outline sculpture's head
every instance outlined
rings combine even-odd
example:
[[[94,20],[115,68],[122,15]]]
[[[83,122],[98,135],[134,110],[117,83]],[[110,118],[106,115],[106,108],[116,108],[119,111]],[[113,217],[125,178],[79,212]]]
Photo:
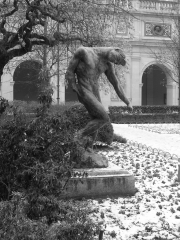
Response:
[[[113,63],[119,65],[125,66],[126,63],[125,56],[121,49],[119,48],[114,48],[110,50],[108,54],[108,60]]]

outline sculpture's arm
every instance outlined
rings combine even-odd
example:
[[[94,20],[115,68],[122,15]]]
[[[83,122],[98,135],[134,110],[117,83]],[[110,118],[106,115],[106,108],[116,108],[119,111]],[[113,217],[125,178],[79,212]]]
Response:
[[[78,50],[74,55],[72,59],[70,61],[65,75],[65,79],[70,83],[73,89],[73,90],[77,92],[76,81],[75,71],[77,66],[79,62],[79,55]]]
[[[123,89],[120,84],[119,81],[118,81],[114,71],[114,69],[111,63],[108,63],[108,68],[105,72],[105,74],[110,82],[114,88],[118,96],[128,107],[132,108],[130,103],[125,94]]]

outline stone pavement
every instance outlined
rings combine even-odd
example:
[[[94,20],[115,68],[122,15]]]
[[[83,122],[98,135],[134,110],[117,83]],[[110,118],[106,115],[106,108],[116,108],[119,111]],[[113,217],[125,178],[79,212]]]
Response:
[[[180,134],[162,134],[148,131],[132,127],[129,127],[128,124],[112,124],[114,129],[114,133],[123,137],[129,140],[135,141],[135,142],[144,144],[149,147],[155,148],[161,150],[165,152],[169,152],[172,156],[173,154],[177,155],[180,159]]]

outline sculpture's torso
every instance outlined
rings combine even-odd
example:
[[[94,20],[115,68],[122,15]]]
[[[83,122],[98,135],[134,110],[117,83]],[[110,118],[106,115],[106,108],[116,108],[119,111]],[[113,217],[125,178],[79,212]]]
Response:
[[[108,61],[100,54],[102,53],[95,49],[97,48],[83,48],[82,56],[79,61],[78,65],[75,71],[78,81],[78,90],[82,91],[86,89],[94,93],[96,97],[100,100],[99,98],[98,85],[98,81],[97,81],[100,75],[106,71],[108,67]]]

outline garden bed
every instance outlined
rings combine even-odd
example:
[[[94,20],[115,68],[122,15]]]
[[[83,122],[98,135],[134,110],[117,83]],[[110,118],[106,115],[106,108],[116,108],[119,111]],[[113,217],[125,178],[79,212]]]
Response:
[[[180,124],[176,123],[177,124],[130,124],[129,127],[132,127],[148,131],[153,132],[155,132],[161,134],[180,134]]]
[[[100,153],[106,155],[109,159],[110,163],[129,171],[133,172],[136,180],[136,185],[138,192],[132,197],[112,197],[86,200],[94,209],[89,217],[104,227],[104,240],[116,239],[119,240],[131,240],[135,239],[144,240],[161,240],[180,239],[180,183],[177,182],[177,168],[178,162],[170,157],[164,155],[159,152],[153,152],[152,149],[147,150],[141,149],[131,144],[126,144],[112,143],[112,149],[102,149]],[[83,204],[83,200],[75,203]]]
[[[42,119],[38,124],[34,120],[31,125],[30,123],[25,135],[26,121],[22,126],[21,115],[12,125],[6,129],[11,135],[6,135],[6,140],[2,139],[2,144],[8,144],[4,148],[4,166],[10,159],[12,164],[7,164],[7,171],[11,165],[24,167],[28,163],[27,170],[27,174],[34,169],[33,175],[32,187],[29,189],[30,193],[36,193],[36,186],[44,195],[37,199],[36,205],[37,209],[34,208],[34,202],[30,202],[33,206],[29,215],[23,210],[27,209],[27,203],[25,197],[18,192],[13,191],[14,199],[0,202],[1,216],[0,226],[5,227],[0,232],[1,239],[6,240],[8,235],[11,240],[18,233],[20,239],[27,235],[34,239],[49,239],[53,240],[60,239],[78,239],[79,234],[85,236],[92,233],[93,238],[80,237],[82,239],[89,239],[98,240],[99,236],[98,225],[104,232],[103,240],[117,239],[118,240],[132,240],[137,239],[144,240],[167,240],[180,238],[180,185],[177,181],[177,171],[178,161],[169,154],[163,154],[162,151],[155,151],[151,148],[139,147],[141,145],[129,143],[122,144],[114,142],[109,146],[104,144],[97,147],[99,152],[109,158],[110,166],[116,167],[117,166],[134,174],[136,180],[135,184],[138,191],[135,196],[123,197],[115,197],[109,196],[105,198],[92,199],[79,201],[75,200],[67,201],[61,200],[57,203],[53,192],[53,188],[59,187],[59,182],[54,182],[57,172],[64,173],[66,169],[60,167],[67,162],[60,158],[61,154],[59,142],[55,141],[60,138],[63,143],[69,142],[72,138],[64,139],[67,133],[66,127],[71,124],[73,129],[78,123],[79,115],[75,116],[72,124],[72,116],[69,111],[69,121],[62,122],[62,127],[59,117],[53,118]],[[41,169],[43,173],[37,174],[36,169]],[[23,148],[23,150],[18,159],[17,155]],[[38,187],[36,181],[44,187]],[[50,142],[52,143],[51,148],[47,148]],[[16,156],[11,158],[11,153],[16,154]],[[66,204],[65,211],[61,207]],[[52,199],[49,195],[52,189]],[[155,115],[149,113],[150,118]],[[26,179],[28,184],[32,180]],[[33,160],[36,165],[31,165]],[[68,238],[70,232],[72,237]],[[42,125],[43,120],[47,120]],[[14,174],[14,170],[9,172]],[[54,207],[53,212],[50,207]],[[129,116],[135,116],[129,113]],[[73,130],[69,136],[72,136]],[[19,165],[16,164],[19,159]],[[29,155],[32,154],[31,160]],[[6,122],[6,118],[2,121]],[[47,196],[43,192],[47,192]],[[18,135],[19,143],[17,140]]]

